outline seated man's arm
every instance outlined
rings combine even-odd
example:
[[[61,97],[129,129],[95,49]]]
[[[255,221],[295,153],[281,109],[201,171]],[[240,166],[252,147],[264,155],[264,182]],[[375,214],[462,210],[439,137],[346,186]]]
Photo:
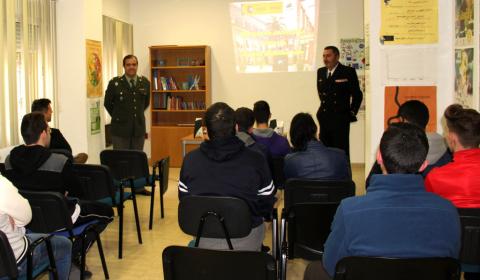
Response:
[[[67,150],[71,153],[72,153],[72,149],[68,142],[60,131],[61,130],[56,129],[52,129],[52,134],[50,146],[51,149],[62,149]]]
[[[2,176],[0,176],[0,212],[4,213],[11,217],[17,227],[23,227],[27,225],[32,219],[32,215],[31,208],[27,199],[23,198],[18,192],[18,191],[12,184],[12,183]]]
[[[344,221],[342,207],[341,203],[337,210],[333,221],[331,227],[331,231],[324,246],[323,265],[328,274],[333,278],[335,271],[335,267],[338,261],[347,256],[348,256],[347,247],[348,245],[345,239],[345,225]]]
[[[190,195],[190,193],[188,187],[189,178],[188,177],[185,173],[186,166],[186,162],[188,162],[188,160],[189,159],[185,158],[182,164],[182,166],[180,172],[179,180],[178,185],[178,196],[180,200],[184,197]]]
[[[257,209],[263,217],[268,218],[271,214],[273,209],[273,205],[275,201],[274,198],[276,191],[268,164],[264,157],[259,158],[259,168],[258,172],[260,179],[260,184],[258,188],[257,197]]]

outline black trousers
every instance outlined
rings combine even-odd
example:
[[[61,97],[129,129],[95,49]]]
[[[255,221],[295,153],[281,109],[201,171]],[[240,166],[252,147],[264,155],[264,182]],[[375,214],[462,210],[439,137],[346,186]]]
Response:
[[[346,113],[322,112],[321,113],[320,108],[317,113],[317,117],[320,127],[320,139],[325,146],[338,148],[344,150],[349,159],[349,143],[350,121],[350,116]]]

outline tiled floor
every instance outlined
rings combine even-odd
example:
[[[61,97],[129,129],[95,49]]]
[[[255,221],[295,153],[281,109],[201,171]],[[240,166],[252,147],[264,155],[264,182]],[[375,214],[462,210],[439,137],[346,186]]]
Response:
[[[163,279],[162,260],[162,250],[171,245],[185,245],[191,240],[190,236],[186,235],[180,230],[177,220],[177,209],[178,205],[177,186],[179,171],[178,167],[170,169],[169,188],[164,197],[165,201],[165,218],[160,220],[159,207],[159,199],[157,194],[155,204],[155,217],[153,230],[148,230],[148,223],[150,199],[144,196],[138,196],[138,203],[142,230],[143,244],[138,245],[131,201],[126,202],[124,232],[124,246],[123,259],[118,259],[118,218],[109,226],[102,235],[103,246],[111,279]],[[91,248],[87,258],[88,269],[93,272],[93,279],[103,279],[104,277],[96,246]],[[288,262],[288,269],[287,280],[302,279],[307,262],[300,259],[296,259]],[[352,172],[357,188],[357,195],[364,193],[364,165],[353,165]],[[271,244],[271,227],[267,226],[268,230],[266,234],[265,244]],[[283,201],[281,197],[277,205],[279,209],[283,207]],[[47,279],[46,275],[41,279]]]

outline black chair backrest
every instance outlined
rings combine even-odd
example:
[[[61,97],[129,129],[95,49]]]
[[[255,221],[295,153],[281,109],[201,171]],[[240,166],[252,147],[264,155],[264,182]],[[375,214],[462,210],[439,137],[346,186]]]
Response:
[[[288,228],[288,239],[289,245],[295,246],[295,254],[306,259],[317,259],[323,254],[324,248],[324,244],[328,237],[331,231],[331,224],[339,204],[338,202],[326,202],[324,203],[306,203],[296,204],[290,208]]]
[[[148,177],[150,173],[149,170],[148,160],[146,155],[143,151],[129,150],[103,150],[100,154],[100,160],[102,165],[108,166],[112,175],[114,179],[119,180],[128,178],[132,178],[136,179],[139,178]]]
[[[178,218],[179,224],[183,232],[190,235],[197,236],[201,218],[209,213],[215,213],[224,218],[225,222],[230,238],[239,238],[247,236],[251,230],[251,215],[247,204],[241,199],[230,197],[193,196],[188,196],[181,199],[178,209]],[[218,219],[212,216],[208,216],[203,227],[201,237],[216,238],[225,238],[225,233]]]
[[[91,200],[93,201],[108,197],[112,198],[115,205],[115,194],[116,190],[113,184],[113,179],[107,166],[100,165],[86,164],[73,164],[73,170],[77,175],[82,185],[82,191],[84,196],[78,198],[86,200]]]
[[[460,265],[455,259],[449,258],[419,258],[403,259],[391,258],[369,257],[346,257],[339,261],[336,266],[336,271],[334,280],[389,280],[423,280],[427,279],[444,280],[456,280],[460,279]]]
[[[58,192],[30,191],[19,190],[19,193],[28,200],[32,210],[32,219],[30,223],[27,227],[29,229],[33,232],[40,233],[49,233],[60,230],[71,230],[73,227],[71,217],[68,210],[66,198]]]
[[[352,180],[342,181],[332,181],[304,179],[289,179],[286,183],[284,200],[288,223],[287,237],[290,258],[297,256],[307,259],[318,259],[322,256],[324,248],[324,244],[330,232],[332,222],[340,201],[344,198],[354,195],[355,191],[355,185]]]
[[[1,230],[0,233],[0,277],[8,276],[10,278],[16,279],[18,276],[18,271],[16,262],[15,257],[7,237]]]
[[[355,195],[355,183],[351,180],[341,180],[337,181],[329,180],[324,180],[302,179],[293,178],[287,180],[285,190],[285,208],[288,208],[297,203],[335,202],[338,202],[347,197]]]
[[[0,174],[4,175],[5,174],[6,166],[5,168],[5,163],[0,163]]]
[[[170,157],[166,157],[160,161],[159,167],[160,185],[162,189],[162,193],[166,193],[166,192],[168,189],[169,175]]]
[[[163,268],[165,280],[188,280],[192,279],[201,280],[222,280],[226,279],[233,280],[272,280],[276,279],[276,265],[275,261],[271,255],[262,252],[240,251],[224,251],[174,246],[169,246],[163,252]]]
[[[463,263],[473,265],[480,265],[480,208],[459,208],[458,210],[461,222],[462,228],[462,247],[459,260]]]
[[[65,156],[71,161],[73,162],[73,156],[71,152],[65,149],[49,149],[51,153],[61,154]]]
[[[284,166],[284,157],[282,156],[280,157],[272,157],[271,160],[271,167],[272,177],[274,184],[277,189],[284,189],[285,185],[285,181]]]

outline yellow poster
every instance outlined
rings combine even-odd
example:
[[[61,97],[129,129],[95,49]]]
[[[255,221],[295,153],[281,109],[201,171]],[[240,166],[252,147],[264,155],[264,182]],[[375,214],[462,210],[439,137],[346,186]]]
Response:
[[[87,39],[86,42],[86,56],[87,78],[87,97],[90,98],[101,97],[103,92],[102,83],[102,55],[101,42]]]
[[[384,45],[413,44],[430,44],[438,42],[438,0],[383,0],[381,3],[381,23],[380,40]]]

